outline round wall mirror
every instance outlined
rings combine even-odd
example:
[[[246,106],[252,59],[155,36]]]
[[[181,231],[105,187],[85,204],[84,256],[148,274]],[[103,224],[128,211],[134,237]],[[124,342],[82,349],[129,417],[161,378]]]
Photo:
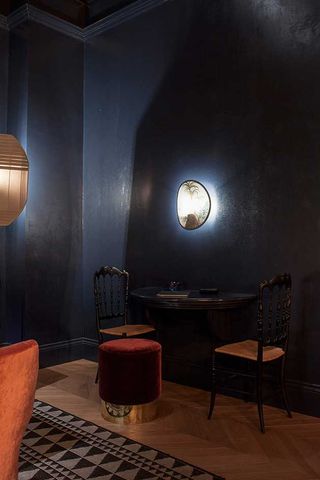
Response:
[[[192,230],[200,227],[205,223],[210,213],[211,206],[211,202],[209,194],[206,188],[201,183],[194,180],[187,180],[182,183],[178,189],[177,202],[177,213],[179,222],[182,227],[188,230]]]

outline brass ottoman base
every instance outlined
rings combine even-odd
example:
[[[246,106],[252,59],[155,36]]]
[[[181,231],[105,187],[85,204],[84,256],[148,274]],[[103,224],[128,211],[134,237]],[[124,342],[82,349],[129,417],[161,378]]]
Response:
[[[128,406],[130,405],[121,405],[113,404],[101,400],[101,413],[103,418],[109,422],[122,425],[127,424],[137,424],[149,422],[157,418],[158,410],[158,404],[157,399],[153,402],[145,404]]]

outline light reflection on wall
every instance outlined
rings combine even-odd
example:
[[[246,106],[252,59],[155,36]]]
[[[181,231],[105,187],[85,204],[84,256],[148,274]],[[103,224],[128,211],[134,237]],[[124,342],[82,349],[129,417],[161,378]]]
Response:
[[[255,14],[258,20],[261,31],[267,35],[268,39],[275,43],[278,51],[285,49],[287,55],[290,51],[294,51],[299,46],[308,45],[312,40],[317,38],[319,34],[319,27],[312,22],[312,17],[317,15],[317,5],[301,0],[290,0],[290,2],[284,2],[281,0],[260,0],[255,10]],[[251,8],[251,2],[241,2],[241,8],[247,9]]]
[[[216,220],[219,208],[218,205],[218,200],[215,188],[214,187],[210,182],[206,182],[206,187],[210,196],[211,200],[211,209],[210,214],[207,220],[207,224],[212,225],[215,221]]]

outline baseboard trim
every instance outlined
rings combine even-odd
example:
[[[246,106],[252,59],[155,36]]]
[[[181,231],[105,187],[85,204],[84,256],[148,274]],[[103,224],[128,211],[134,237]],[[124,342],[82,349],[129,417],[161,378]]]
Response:
[[[293,380],[288,379],[287,382],[286,381],[288,387],[294,389],[302,389],[307,391],[311,393],[320,395],[320,385],[316,384],[312,384],[310,383]]]
[[[98,341],[96,340],[84,337],[77,337],[79,338],[69,339],[51,343],[43,344],[39,345],[40,355],[40,367],[43,368],[84,358],[90,360],[96,360]]]
[[[83,339],[84,338],[80,337],[79,338],[64,340],[56,342],[45,344],[43,344],[39,345],[39,348],[40,352],[46,351],[50,351],[58,349],[65,348],[69,347],[73,345],[82,345],[83,343]]]
[[[85,345],[97,347],[98,345],[98,340],[85,337],[83,337],[83,344]]]
[[[320,417],[320,385],[316,384],[312,384],[295,380],[288,379],[286,383],[290,401],[293,410],[310,415]]]

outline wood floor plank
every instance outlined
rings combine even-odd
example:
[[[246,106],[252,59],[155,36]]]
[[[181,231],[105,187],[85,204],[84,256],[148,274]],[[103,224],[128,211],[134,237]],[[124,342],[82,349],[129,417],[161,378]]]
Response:
[[[140,442],[151,446],[205,469],[224,476],[228,480],[320,480],[320,419],[295,413],[292,419],[288,418],[282,410],[267,406],[265,410],[266,434],[261,434],[258,428],[257,405],[229,397],[218,395],[214,415],[211,421],[207,420],[209,394],[204,391],[171,383],[165,382],[162,396],[159,402],[159,417],[153,421],[145,424],[124,426],[107,423],[101,416],[98,388],[94,383],[96,372],[96,363],[85,360],[80,360],[40,370],[36,397],[39,399]]]

